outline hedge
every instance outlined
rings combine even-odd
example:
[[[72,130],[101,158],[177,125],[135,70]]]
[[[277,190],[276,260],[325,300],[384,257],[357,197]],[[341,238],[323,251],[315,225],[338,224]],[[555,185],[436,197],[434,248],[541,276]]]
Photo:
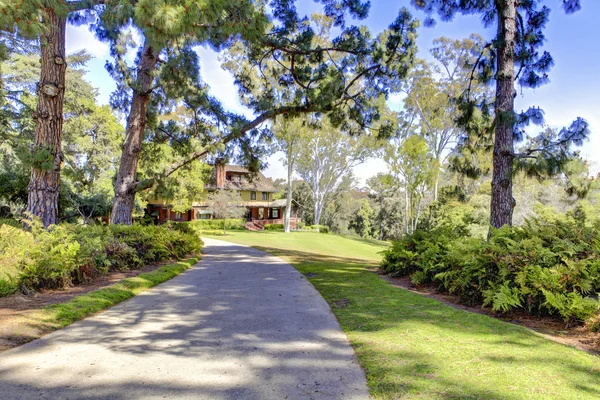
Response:
[[[195,220],[188,223],[193,229],[197,231],[206,230],[222,230],[225,221],[226,226],[226,230],[244,230],[245,228],[246,220],[242,218],[243,219],[223,219],[201,220]]]
[[[126,270],[139,268],[149,263],[181,258],[187,255],[196,254],[201,250],[202,242],[196,233],[185,227],[166,225],[161,226],[123,225],[84,225],[62,224],[46,230],[35,223],[30,232],[4,224],[0,228],[0,296],[6,296],[20,288],[24,291],[64,287],[80,283],[114,270]]]
[[[265,224],[264,227],[265,230],[272,231],[283,231],[284,229],[284,224]]]

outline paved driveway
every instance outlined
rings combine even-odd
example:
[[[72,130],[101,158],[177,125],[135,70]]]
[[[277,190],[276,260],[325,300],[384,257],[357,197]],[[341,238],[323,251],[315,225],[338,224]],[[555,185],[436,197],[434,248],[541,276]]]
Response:
[[[327,304],[305,278],[282,260],[248,247],[207,239],[204,259],[192,269],[176,278],[107,311],[0,355],[0,399],[160,399],[164,398],[209,399],[368,399],[366,381],[353,352]]]

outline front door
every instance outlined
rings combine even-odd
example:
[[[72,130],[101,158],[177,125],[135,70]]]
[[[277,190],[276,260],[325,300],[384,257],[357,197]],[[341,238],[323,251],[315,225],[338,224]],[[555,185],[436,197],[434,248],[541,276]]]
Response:
[[[258,219],[261,220],[265,219],[264,216],[264,208],[259,208],[258,211]]]

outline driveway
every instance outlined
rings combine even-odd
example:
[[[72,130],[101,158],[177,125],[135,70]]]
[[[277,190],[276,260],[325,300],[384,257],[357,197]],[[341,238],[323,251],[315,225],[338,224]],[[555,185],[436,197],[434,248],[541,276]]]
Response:
[[[105,312],[0,355],[0,399],[315,399],[369,399],[365,377],[347,340],[327,304],[306,279],[292,267],[278,258],[248,247],[206,238],[203,260],[185,273]]]

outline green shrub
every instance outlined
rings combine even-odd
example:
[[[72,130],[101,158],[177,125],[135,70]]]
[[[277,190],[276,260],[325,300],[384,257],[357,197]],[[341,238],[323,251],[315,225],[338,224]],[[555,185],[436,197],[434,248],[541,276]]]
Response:
[[[264,224],[264,229],[270,231],[283,231],[284,229],[284,224],[266,224],[265,226]]]
[[[402,238],[385,251],[381,266],[384,271],[394,276],[410,276],[414,284],[433,284],[440,290],[459,296],[462,302],[470,305],[479,304],[491,307],[494,311],[503,312],[519,309],[531,315],[555,315],[570,323],[585,321],[597,314],[600,306],[596,296],[600,291],[600,224],[583,224],[580,217],[567,216],[563,219],[544,220],[539,218],[528,221],[522,227],[495,229],[489,241],[479,238],[460,236],[450,227],[415,232]]]
[[[33,223],[30,232],[0,224],[0,296],[11,294],[19,287],[32,289],[49,288],[58,288],[80,283],[111,270],[125,270],[139,268],[148,263],[182,258],[187,255],[199,253],[203,243],[190,227],[176,226],[146,226],[135,224],[131,226],[115,225],[95,225],[91,226],[66,224],[55,226],[48,230],[42,228],[38,223]]]
[[[222,230],[225,221],[226,226],[226,230],[244,230],[245,226],[246,220],[242,218],[243,219],[229,219],[195,220],[188,223],[181,223],[182,226],[188,224],[196,232],[204,230]]]
[[[6,218],[0,218],[0,226],[3,225],[7,225],[15,228],[19,228],[21,227],[21,223],[18,221],[14,219]]]
[[[309,229],[317,231],[321,233],[329,233],[329,227],[324,225],[313,225],[309,227],[311,228]]]

